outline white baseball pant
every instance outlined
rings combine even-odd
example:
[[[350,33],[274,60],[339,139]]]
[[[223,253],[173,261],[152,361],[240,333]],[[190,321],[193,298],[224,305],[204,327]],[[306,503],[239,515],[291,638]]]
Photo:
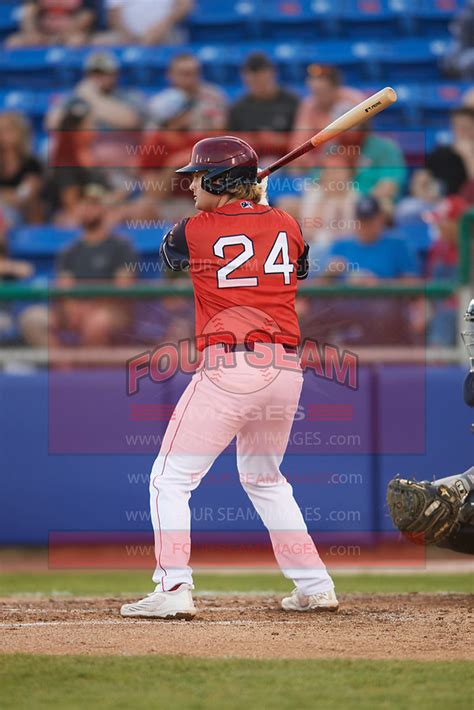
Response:
[[[165,592],[180,583],[192,584],[192,571],[189,565],[191,515],[189,505],[190,493],[195,490],[220,453],[237,437],[237,463],[240,480],[262,521],[269,532],[275,557],[284,575],[292,580],[303,593],[310,594],[328,591],[334,586],[309,534],[302,514],[293,496],[292,488],[279,469],[285,451],[301,392],[303,377],[298,363],[292,370],[273,367],[260,369],[248,364],[244,351],[227,354],[234,359],[234,365],[209,369],[203,366],[196,373],[179,400],[164,437],[160,451],[153,465],[150,481],[150,500],[157,564],[153,580]],[[274,344],[275,351],[283,346]],[[211,349],[205,351],[206,357]]]

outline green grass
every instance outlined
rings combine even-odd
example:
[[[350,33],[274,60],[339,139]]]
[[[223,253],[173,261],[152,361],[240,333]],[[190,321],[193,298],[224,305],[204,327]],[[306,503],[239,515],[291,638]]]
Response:
[[[34,593],[48,595],[59,593],[87,596],[98,596],[133,595],[151,591],[152,583],[149,573],[133,571],[109,572],[51,571],[34,573],[9,573],[0,575],[0,596]],[[334,575],[337,591],[341,593],[402,593],[425,592],[449,592],[470,593],[474,591],[473,575],[467,574],[442,574],[419,573],[406,575]],[[196,591],[229,592],[258,592],[283,593],[291,589],[291,583],[279,574],[246,573],[240,574],[206,574],[195,574]]]
[[[323,710],[359,709],[364,710],[432,710],[434,705],[449,710],[470,710],[472,698],[470,691],[471,664],[463,662],[362,661],[340,660],[265,661],[228,659],[216,660],[192,659],[169,657],[75,657],[15,655],[0,657],[1,710],[42,709],[81,710],[85,707],[120,710],[163,707],[169,710],[208,710],[225,708],[229,710],[316,708]]]

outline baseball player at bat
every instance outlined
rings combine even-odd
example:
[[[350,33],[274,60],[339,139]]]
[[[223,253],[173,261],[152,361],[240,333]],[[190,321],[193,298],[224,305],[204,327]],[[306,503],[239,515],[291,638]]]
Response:
[[[265,204],[263,184],[257,182],[258,157],[249,144],[233,136],[207,138],[195,144],[189,164],[177,172],[192,174],[191,188],[199,214],[176,224],[165,237],[160,251],[167,266],[175,271],[189,270],[195,293],[197,346],[202,352],[202,363],[177,405],[151,473],[150,496],[157,566],[153,576],[157,589],[141,601],[121,607],[122,617],[193,618],[196,612],[192,597],[193,581],[190,566],[190,495],[228,444],[237,437],[237,464],[241,483],[270,534],[275,557],[284,575],[294,581],[295,591],[281,602],[284,610],[337,610],[338,604],[332,580],[318,554],[290,485],[279,470],[300,396],[303,380],[297,352],[300,334],[295,307],[297,280],[306,278],[308,246],[304,243],[299,225],[289,214]],[[267,417],[276,408],[287,416]],[[260,416],[246,417],[249,408]]]
[[[330,126],[259,174],[257,154],[247,142],[232,136],[205,138],[194,146],[189,164],[177,171],[192,176],[191,188],[199,214],[176,224],[162,241],[161,252],[165,264],[174,271],[189,270],[194,289],[196,312],[196,344],[202,355],[201,365],[176,406],[150,477],[150,504],[155,537],[156,568],[153,578],[156,590],[136,603],[122,605],[121,614],[126,617],[193,618],[196,612],[192,598],[193,580],[190,565],[190,497],[221,452],[236,438],[239,479],[270,535],[274,554],[283,574],[296,585],[291,595],[281,600],[284,611],[337,611],[338,605],[333,582],[319,556],[289,484],[280,470],[300,396],[303,380],[298,353],[300,334],[295,307],[297,281],[308,275],[308,249],[296,220],[285,212],[267,205],[263,178],[295,158],[377,113],[397,99],[393,89],[385,88],[336,120]],[[273,411],[285,412],[285,416],[270,416]]]

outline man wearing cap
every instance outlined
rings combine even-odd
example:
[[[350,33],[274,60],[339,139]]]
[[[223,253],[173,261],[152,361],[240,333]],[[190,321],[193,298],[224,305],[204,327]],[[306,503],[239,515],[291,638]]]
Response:
[[[361,196],[356,204],[355,214],[357,229],[351,237],[337,240],[331,246],[326,267],[321,275],[325,280],[334,279],[359,285],[375,286],[385,281],[412,282],[417,278],[419,269],[415,257],[403,239],[392,236],[385,231],[386,216],[378,201],[373,196]],[[405,304],[400,304],[399,299],[377,297],[371,298],[334,299],[328,303],[325,318],[330,325],[325,337],[353,345],[394,345],[414,343],[416,336]]]
[[[79,282],[89,282],[96,283],[111,282],[120,286],[126,286],[134,281],[133,265],[137,264],[137,256],[133,248],[126,239],[110,233],[106,218],[108,193],[102,185],[90,184],[85,187],[83,199],[80,208],[80,219],[83,230],[81,235],[59,255],[56,267],[58,284],[63,287],[68,288]],[[125,305],[116,300],[99,299],[87,299],[79,300],[67,299],[62,302],[58,310],[52,314],[51,321],[53,332],[52,339],[62,330],[74,333],[81,345],[96,346],[106,345],[129,324],[129,312]]]
[[[358,228],[355,234],[348,238],[335,241],[331,247],[329,261],[325,275],[327,277],[336,277],[359,283],[374,284],[381,280],[387,279],[410,280],[418,276],[418,267],[414,256],[403,239],[390,236],[385,232],[386,216],[379,203],[374,197],[367,195],[359,198],[355,211]]]
[[[195,130],[220,130],[225,127],[227,119],[227,97],[219,87],[203,80],[202,78],[200,61],[191,53],[183,52],[173,57],[168,68],[167,77],[170,87],[184,93],[190,104],[189,127]],[[152,100],[157,106],[162,96],[170,89],[156,95]]]
[[[119,65],[117,60],[111,52],[94,52],[87,57],[84,67],[84,77],[74,89],[74,95],[84,100],[90,106],[92,121],[95,128],[103,129],[128,130],[140,129],[143,119],[140,109],[139,97],[130,92],[125,92],[118,88]],[[51,108],[46,119],[46,127],[50,130],[57,130],[62,119],[65,104]]]
[[[288,134],[292,130],[299,101],[296,95],[278,85],[275,67],[267,55],[261,52],[254,52],[247,57],[241,69],[243,81],[247,88],[248,93],[231,105],[228,122],[228,129],[233,132],[250,132],[249,138],[258,153],[265,156],[282,154],[286,151],[288,142]]]

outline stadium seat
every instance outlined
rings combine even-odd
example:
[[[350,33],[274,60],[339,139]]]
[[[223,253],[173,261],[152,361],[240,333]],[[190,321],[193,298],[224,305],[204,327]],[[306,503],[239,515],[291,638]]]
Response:
[[[59,253],[80,235],[80,230],[59,228],[52,225],[43,225],[39,226],[25,226],[12,231],[9,237],[8,252],[12,257],[27,259],[33,262],[35,266],[35,275],[51,277],[54,272],[54,264]],[[140,278],[159,278],[163,271],[155,266],[159,261],[159,248],[163,235],[171,228],[172,224],[164,225],[162,229],[151,229],[143,228],[131,229],[124,226],[119,226],[113,230],[115,234],[122,235],[130,240],[138,253],[143,257],[142,264],[151,264],[140,272]]]
[[[465,0],[419,0],[413,4],[413,11],[416,24],[416,32],[426,37],[449,38],[449,24],[454,15],[460,11],[465,5]]]
[[[20,7],[19,9],[18,3],[10,2],[0,2],[0,42],[4,40],[8,35],[16,31],[18,24]]]
[[[234,2],[226,2],[222,0],[197,0],[195,7],[189,19],[188,24],[192,41],[205,43],[217,41],[221,42],[226,40],[235,41],[236,35],[248,38],[256,36],[258,28],[257,19],[260,15],[260,3],[255,0],[238,0]]]
[[[422,275],[426,275],[426,264],[429,250],[433,240],[432,228],[420,218],[414,218],[413,220],[406,222],[391,231],[392,235],[402,239],[416,257]]]
[[[458,82],[454,83],[444,83],[427,85],[422,87],[419,99],[422,116],[423,125],[428,128],[442,129],[448,125],[450,110],[457,106],[461,105],[463,92],[464,93],[470,85]]]
[[[263,36],[267,39],[290,42],[296,38],[300,41],[318,38],[335,36],[340,33],[339,18],[342,0],[289,0],[264,0],[260,3],[259,11]]]
[[[378,78],[379,72],[378,64],[379,48],[377,44],[357,42],[353,44],[343,40],[325,40],[300,45],[284,44],[274,45],[269,51],[279,70],[280,76],[283,81],[293,83],[303,83],[306,78],[306,69],[309,64],[316,63],[330,64],[338,67],[342,73],[344,81],[348,83],[358,83]]]
[[[33,48],[8,50],[0,51],[0,83],[3,88],[10,88],[17,89],[22,88],[30,90],[69,87],[76,78],[71,72],[72,57],[81,50],[69,50],[63,47],[51,47],[49,48]]]
[[[13,90],[9,91],[0,91],[0,111],[19,111],[27,115],[31,122],[35,130],[41,130],[45,115],[48,109],[51,95],[47,92],[38,92],[18,90]]]
[[[344,35],[351,38],[365,40],[379,40],[383,38],[392,38],[400,34],[410,35],[413,31],[413,21],[411,9],[414,3],[409,0],[342,0],[341,23]]]
[[[417,81],[421,82],[432,81],[440,78],[439,60],[446,54],[448,47],[448,42],[441,40],[427,40],[420,37],[394,40],[381,46],[380,60],[383,76],[388,82],[397,81],[401,78],[405,81]]]
[[[141,255],[149,255],[158,254],[162,238],[171,228],[173,224],[165,224],[162,228],[156,229],[152,229],[144,227],[134,229],[121,225],[114,231],[128,238],[132,243],[137,252]]]
[[[173,224],[168,224],[159,229],[138,228],[132,229],[122,225],[115,230],[115,233],[122,235],[130,240],[137,252],[141,257],[141,268],[137,275],[140,279],[147,280],[161,278],[165,271],[159,252],[160,244],[165,233],[170,230]]]
[[[25,226],[12,231],[9,236],[8,245],[8,252],[13,257],[27,259],[35,264],[35,276],[42,276],[51,277],[54,272],[54,265],[57,254],[75,239],[78,235],[78,230],[61,229],[50,225],[43,225],[39,226]]]

